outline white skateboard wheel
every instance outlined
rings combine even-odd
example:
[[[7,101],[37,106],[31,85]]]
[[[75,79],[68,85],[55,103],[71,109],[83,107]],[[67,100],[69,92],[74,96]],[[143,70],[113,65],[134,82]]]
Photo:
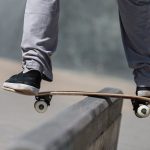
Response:
[[[137,117],[141,118],[145,118],[149,116],[150,114],[150,108],[149,107],[145,105],[141,105],[137,110],[137,115],[136,113]]]
[[[34,105],[35,110],[39,113],[43,113],[47,111],[48,106],[46,102],[44,101],[36,101]]]

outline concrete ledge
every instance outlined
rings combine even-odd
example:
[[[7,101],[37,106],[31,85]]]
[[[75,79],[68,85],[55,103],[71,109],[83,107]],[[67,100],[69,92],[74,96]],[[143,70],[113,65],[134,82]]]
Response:
[[[112,98],[110,105],[105,99],[87,97],[83,100],[73,105],[58,115],[52,120],[28,133],[19,139],[14,142],[13,146],[8,150],[116,150],[117,146],[120,124],[122,103],[121,99]],[[122,93],[120,90],[111,88],[106,88],[99,92]]]

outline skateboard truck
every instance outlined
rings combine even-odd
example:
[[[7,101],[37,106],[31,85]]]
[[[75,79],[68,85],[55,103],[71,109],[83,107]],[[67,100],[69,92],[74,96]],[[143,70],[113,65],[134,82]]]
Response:
[[[150,114],[150,108],[148,107],[149,103],[148,101],[144,101],[146,102],[134,99],[131,99],[132,105],[133,105],[133,109],[135,113],[135,115],[139,118],[145,118],[149,116]]]
[[[52,95],[51,95],[47,94],[49,95],[35,96],[36,102],[34,103],[34,107],[37,112],[39,113],[43,113],[47,111],[48,106],[50,106],[51,98],[52,100]]]

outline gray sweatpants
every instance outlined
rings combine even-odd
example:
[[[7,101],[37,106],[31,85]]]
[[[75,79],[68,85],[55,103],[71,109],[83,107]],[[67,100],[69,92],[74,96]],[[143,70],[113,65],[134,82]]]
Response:
[[[58,29],[59,9],[59,0],[27,0],[25,13],[24,20],[24,25],[22,43],[21,43],[23,59],[23,64],[24,72],[34,69],[34,70],[38,70],[43,74],[43,78],[50,81],[53,79],[52,71],[51,58],[52,53],[56,50],[58,38]]]
[[[120,20],[122,35],[123,42],[126,55],[128,62],[130,68],[133,68],[133,72],[135,81],[138,87],[139,86],[146,86],[150,87],[150,0],[118,0],[119,8]]]
[[[40,71],[48,80],[52,80],[52,69],[50,57],[56,49],[58,36],[58,29],[59,7],[59,0],[27,0],[24,21],[24,27],[22,43],[21,45],[23,54],[23,62],[24,70],[27,71],[31,69],[35,69]],[[150,0],[118,0],[122,37],[127,58],[129,66],[134,69],[134,73],[135,81],[138,86],[150,86],[150,32]]]

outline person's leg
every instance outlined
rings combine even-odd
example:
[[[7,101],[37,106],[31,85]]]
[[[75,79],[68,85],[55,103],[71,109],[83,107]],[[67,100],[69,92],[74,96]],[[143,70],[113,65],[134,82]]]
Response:
[[[23,36],[21,45],[23,58],[23,72],[20,73],[13,76],[6,81],[4,82],[3,87],[6,88],[10,88],[24,93],[25,94],[36,94],[39,92],[41,80],[43,79],[48,81],[52,81],[52,71],[51,60],[50,58],[54,51],[56,50],[58,37],[58,30],[59,8],[59,0],[27,0],[25,14],[24,19],[24,23]]]
[[[144,94],[145,95],[149,94],[150,95],[150,48],[150,0],[118,0],[119,8],[120,20],[122,35],[123,42],[126,55],[128,61],[129,67],[134,69],[133,70],[134,78],[138,88],[137,87],[138,93],[136,94],[140,95]]]
[[[23,65],[25,72],[29,70],[34,69],[40,71],[47,79],[48,80],[52,80],[52,71],[51,60],[50,58],[54,51],[56,50],[58,37],[58,29],[59,9],[59,0],[27,0],[25,13],[24,20],[24,26],[22,42],[21,44],[23,57]]]

